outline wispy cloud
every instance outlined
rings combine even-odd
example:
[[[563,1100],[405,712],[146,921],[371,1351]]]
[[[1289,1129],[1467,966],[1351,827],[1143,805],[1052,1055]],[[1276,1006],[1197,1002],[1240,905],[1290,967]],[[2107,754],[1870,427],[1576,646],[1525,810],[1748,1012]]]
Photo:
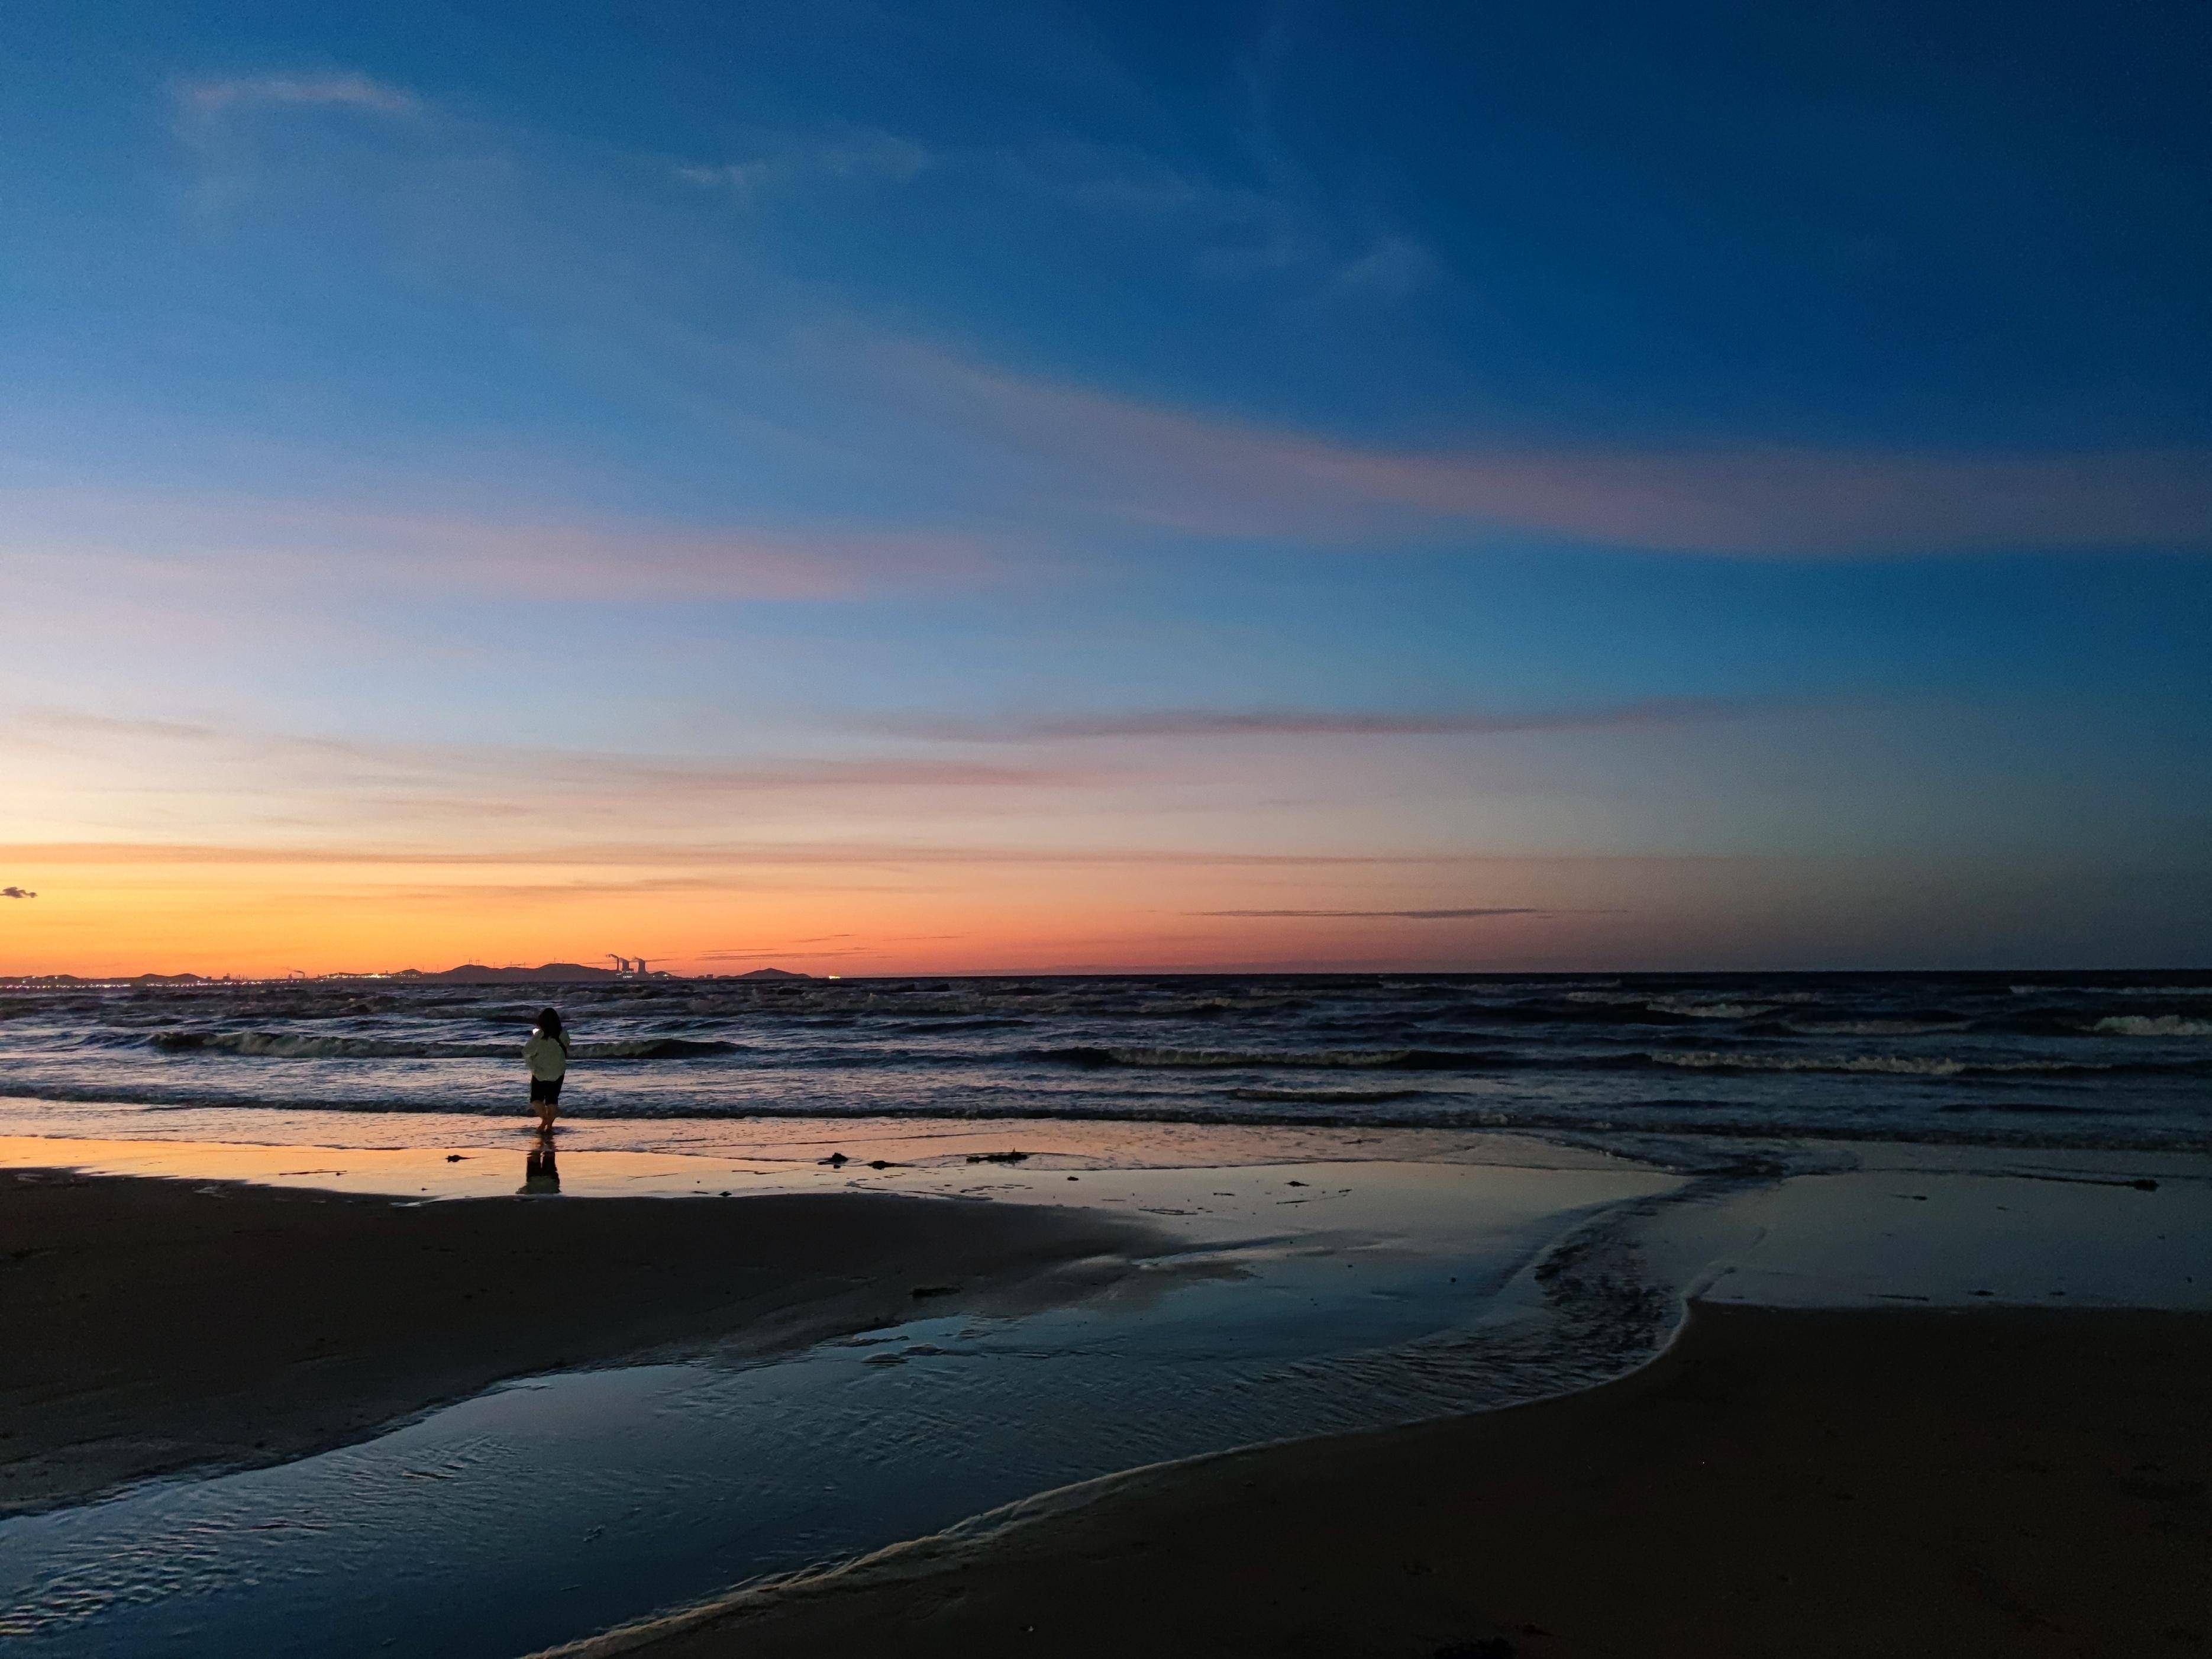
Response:
[[[1309,908],[1206,910],[1187,914],[1208,917],[1248,919],[1299,918],[1304,919],[1380,919],[1437,921],[1515,916],[1550,916],[1565,913],[1548,909],[1514,907],[1427,908],[1424,909],[1328,909]]]
[[[693,756],[666,757],[502,744],[382,742],[359,738],[228,729],[204,723],[55,713],[19,720],[17,730],[70,734],[80,747],[86,738],[106,738],[194,750],[191,773],[223,757],[252,769],[285,768],[289,781],[353,790],[450,790],[456,803],[477,795],[495,803],[519,790],[550,790],[573,805],[611,797],[671,798],[785,792],[1068,787],[1101,781],[1102,774],[1083,770],[890,756],[738,759]]]
[[[938,164],[939,158],[932,149],[909,138],[877,130],[860,128],[823,141],[793,145],[769,155],[724,162],[681,164],[672,169],[676,177],[685,183],[730,191],[748,201],[772,187],[796,185],[807,180],[877,180],[903,184]]]
[[[1133,775],[1126,767],[1007,763],[994,756],[918,753],[668,753],[483,741],[408,742],[152,721],[25,716],[0,727],[0,764],[9,775],[10,817],[58,842],[182,844],[181,853],[83,852],[97,861],[406,863],[477,862],[475,851],[525,845],[521,862],[568,862],[567,848],[593,842],[622,845],[575,855],[580,864],[740,867],[751,860],[744,852],[662,859],[655,842],[698,848],[739,826],[764,842],[900,825],[917,842],[934,833],[989,835],[1004,825],[1049,823],[1079,801],[1118,803]],[[809,861],[803,845],[783,860]]]
[[[736,160],[678,162],[670,171],[680,181],[752,204],[817,185],[842,181],[903,185],[930,173],[972,199],[996,198],[1012,211],[1030,212],[1045,204],[1073,210],[1121,240],[1136,235],[1181,251],[1193,275],[1218,282],[1280,276],[1321,295],[1395,301],[1442,280],[1443,266],[1426,244],[1403,230],[1376,233],[1370,223],[1350,223],[1314,192],[1279,178],[1255,183],[1218,177],[1171,162],[1141,148],[1060,138],[1015,147],[946,147],[878,129],[854,128],[827,135],[793,135]]]
[[[1344,264],[1330,279],[1329,289],[1338,295],[1370,296],[1391,300],[1401,299],[1434,284],[1443,273],[1439,261],[1424,245],[1400,234],[1380,237],[1369,249]]]
[[[14,900],[23,900],[37,898],[38,895],[35,891],[26,890],[19,886],[10,885],[0,888],[0,898]]]
[[[1999,453],[1832,448],[1769,443],[1602,447],[1488,443],[1417,449],[1375,447],[1003,372],[908,342],[881,342],[868,357],[873,371],[913,409],[965,434],[994,483],[1107,516],[1200,534],[1318,540],[1510,533],[1648,550],[1726,555],[1850,556],[2027,549],[2212,545],[2212,452],[2191,448]]]
[[[938,741],[982,744],[1126,738],[1189,738],[1480,735],[1670,726],[1738,717],[1752,712],[1752,705],[1726,700],[1652,699],[1616,705],[1515,714],[1474,710],[1363,712],[1307,709],[1174,709],[1051,716],[1015,716],[979,720],[890,717],[854,723],[860,730]]]
[[[185,81],[176,88],[179,104],[194,113],[209,116],[240,107],[278,106],[347,108],[388,115],[416,114],[425,107],[421,99],[409,91],[355,72],[277,74]]]
[[[981,152],[946,159],[1011,195],[1032,197],[1070,207],[1125,234],[1181,239],[1193,275],[1212,282],[1248,282],[1273,277],[1312,295],[1395,300],[1443,280],[1443,265],[1423,241],[1402,229],[1378,233],[1364,215],[1349,216],[1291,169],[1273,163],[1259,168],[1255,179],[1227,178],[1169,161],[1141,148],[1063,140],[1020,149]]]
[[[403,511],[361,503],[212,496],[173,497],[84,491],[0,491],[7,528],[0,531],[0,550],[21,561],[50,560],[64,577],[96,560],[141,568],[181,567],[198,576],[228,574],[264,591],[272,584],[397,586],[411,593],[468,590],[548,601],[657,603],[675,599],[845,599],[901,589],[995,580],[1021,556],[1012,540],[956,532],[866,526],[752,527]]]
[[[1268,870],[1607,866],[1641,869],[1688,865],[1737,865],[1758,860],[1718,857],[1530,856],[1440,851],[1391,853],[1261,852],[1202,848],[1144,848],[1098,845],[1054,847],[811,841],[708,843],[603,842],[471,848],[288,842],[211,842],[83,840],[0,845],[0,853],[22,862],[61,866],[262,866],[677,867],[897,867],[927,866],[1264,869]]]

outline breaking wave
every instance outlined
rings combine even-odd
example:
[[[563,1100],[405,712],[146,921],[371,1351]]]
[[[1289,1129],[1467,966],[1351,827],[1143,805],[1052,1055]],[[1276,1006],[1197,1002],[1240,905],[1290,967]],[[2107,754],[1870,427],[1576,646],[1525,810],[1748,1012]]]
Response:
[[[2102,1034],[2149,1037],[2166,1036],[2199,1037],[2212,1036],[2212,1020],[2172,1016],[2112,1016],[2098,1020],[2091,1030]]]

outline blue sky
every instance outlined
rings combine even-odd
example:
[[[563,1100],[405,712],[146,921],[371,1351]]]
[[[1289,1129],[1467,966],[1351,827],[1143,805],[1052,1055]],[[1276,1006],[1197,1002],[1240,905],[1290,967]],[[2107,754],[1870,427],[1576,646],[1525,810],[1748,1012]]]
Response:
[[[1559,6],[125,6],[20,8],[0,24],[0,736],[20,792],[0,877],[40,892],[0,916],[3,966],[374,964],[363,953],[588,954],[605,933],[678,961],[798,957],[828,913],[864,967],[1854,965],[2204,961],[2212,900],[2206,627],[2212,620],[2212,137],[2203,8]],[[1235,908],[1502,910],[1492,918],[1219,918]]]

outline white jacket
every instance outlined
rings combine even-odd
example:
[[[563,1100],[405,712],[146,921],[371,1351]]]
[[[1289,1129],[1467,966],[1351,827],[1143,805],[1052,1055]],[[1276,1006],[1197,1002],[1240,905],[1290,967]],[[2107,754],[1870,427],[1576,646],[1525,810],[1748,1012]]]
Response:
[[[534,1079],[547,1081],[559,1080],[564,1077],[568,1059],[567,1050],[561,1042],[539,1032],[533,1032],[525,1045],[523,1056]]]

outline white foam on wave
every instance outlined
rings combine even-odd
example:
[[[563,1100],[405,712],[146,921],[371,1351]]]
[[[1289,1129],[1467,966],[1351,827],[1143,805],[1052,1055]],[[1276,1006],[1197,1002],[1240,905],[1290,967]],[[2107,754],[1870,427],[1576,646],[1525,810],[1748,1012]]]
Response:
[[[1653,1009],[1691,1018],[1721,1019],[1739,1019],[1753,1018],[1773,1012],[1782,1005],[1780,1000],[1755,1003],[1723,1001],[1704,1002],[1663,997],[1651,1000],[1650,1005]]]
[[[1781,993],[1753,1001],[1606,991],[1567,993],[1564,1000],[1593,1005],[1639,1006],[1688,1018],[1723,1019],[1750,1018],[1770,1012],[1783,1006],[1818,1000],[1813,993]]]
[[[2101,1034],[2151,1037],[2166,1036],[2199,1037],[2212,1036],[2212,1020],[2172,1016],[2110,1016],[2097,1021],[2092,1030]]]

